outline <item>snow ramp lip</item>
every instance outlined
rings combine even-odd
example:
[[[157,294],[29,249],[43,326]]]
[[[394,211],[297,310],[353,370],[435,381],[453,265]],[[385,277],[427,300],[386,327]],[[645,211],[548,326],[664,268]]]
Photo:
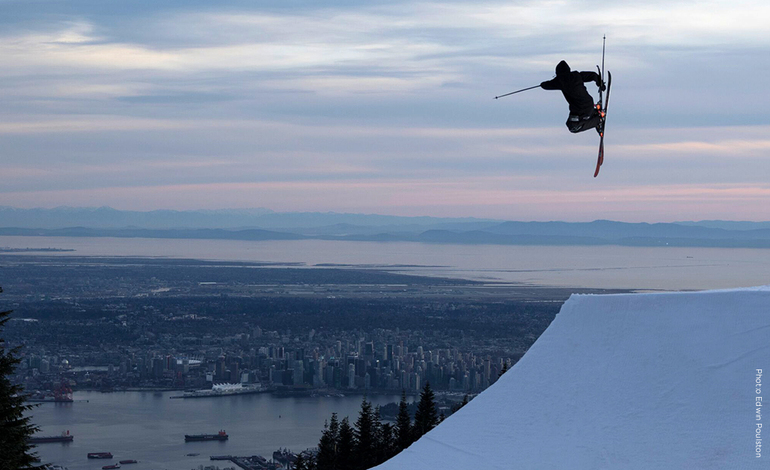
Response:
[[[564,304],[559,314],[521,360],[493,385],[413,445],[377,469],[457,470],[470,468],[501,469],[686,469],[765,468],[770,455],[755,456],[757,388],[761,393],[762,370],[770,370],[770,286],[759,286],[742,289],[634,294],[572,295]]]

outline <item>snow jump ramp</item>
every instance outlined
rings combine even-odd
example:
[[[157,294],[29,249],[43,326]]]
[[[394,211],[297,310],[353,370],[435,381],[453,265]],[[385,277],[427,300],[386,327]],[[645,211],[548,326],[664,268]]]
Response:
[[[487,390],[399,455],[379,466],[377,470],[562,469],[770,469],[770,384],[770,376],[761,377],[758,368],[770,373],[770,287],[703,292],[608,295],[572,295],[553,322],[519,362]],[[757,410],[762,396],[769,407]],[[756,446],[758,429],[762,446]]]

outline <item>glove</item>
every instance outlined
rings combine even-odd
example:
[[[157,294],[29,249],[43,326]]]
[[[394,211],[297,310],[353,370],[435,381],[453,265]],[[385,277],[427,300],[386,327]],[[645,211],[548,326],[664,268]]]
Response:
[[[597,86],[602,92],[606,90],[606,86],[601,80],[597,80],[596,82]]]

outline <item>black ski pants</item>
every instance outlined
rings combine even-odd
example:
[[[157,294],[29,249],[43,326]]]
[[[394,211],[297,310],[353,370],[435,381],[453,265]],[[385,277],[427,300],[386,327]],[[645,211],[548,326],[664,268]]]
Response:
[[[595,128],[599,125],[601,118],[598,111],[594,110],[591,114],[583,116],[571,114],[569,116],[566,125],[571,133],[577,133]]]

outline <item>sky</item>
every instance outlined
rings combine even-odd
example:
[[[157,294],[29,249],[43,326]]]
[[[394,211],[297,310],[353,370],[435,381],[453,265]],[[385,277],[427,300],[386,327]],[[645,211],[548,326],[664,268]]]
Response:
[[[263,207],[278,211],[324,211],[426,216],[582,221],[770,220],[770,95],[766,90],[770,67],[770,3],[758,0],[708,1],[399,1],[246,1],[0,0],[0,205],[16,207],[107,206],[125,210],[250,208]],[[592,178],[599,144],[595,131],[571,135],[564,125],[569,109],[560,93],[536,89],[494,101],[494,96],[547,81],[562,58],[576,70],[596,70],[606,33],[606,66],[614,78],[607,123],[605,161],[599,177]]]

